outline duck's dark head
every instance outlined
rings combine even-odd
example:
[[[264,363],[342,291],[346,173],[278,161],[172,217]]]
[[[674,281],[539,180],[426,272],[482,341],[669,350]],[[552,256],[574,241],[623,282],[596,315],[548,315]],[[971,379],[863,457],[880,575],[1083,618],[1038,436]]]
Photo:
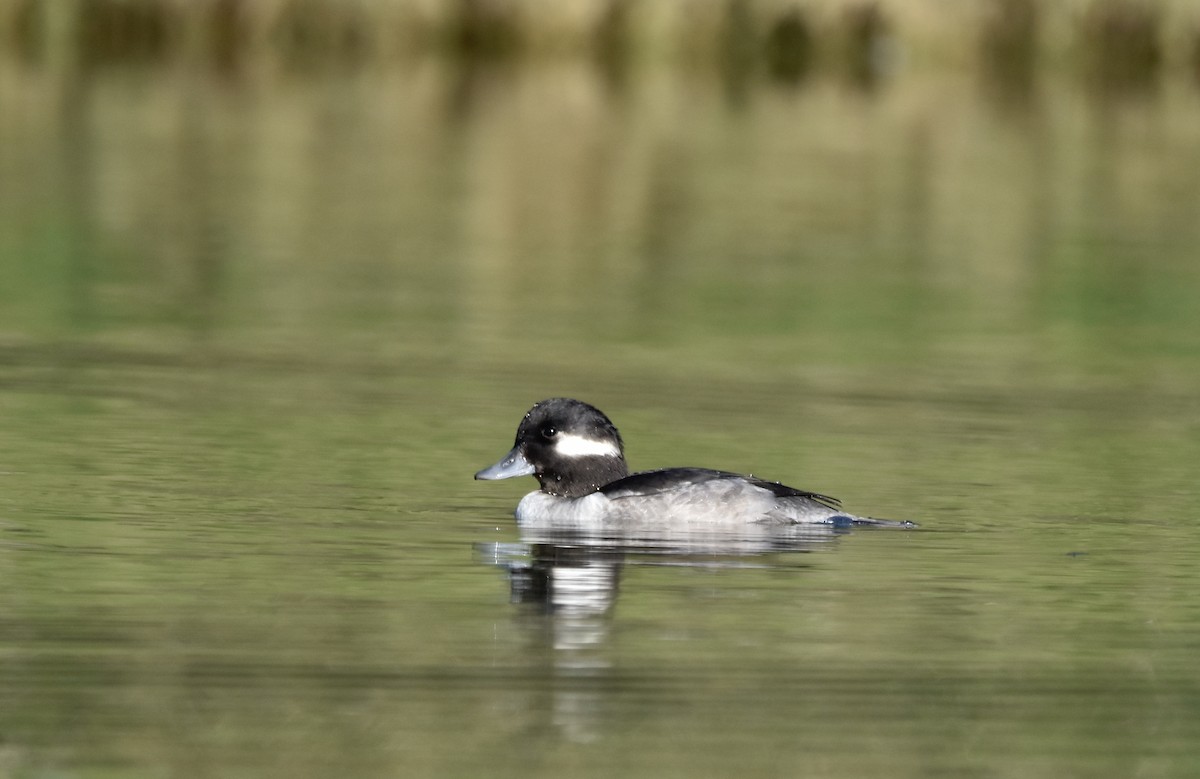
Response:
[[[514,447],[497,463],[476,473],[474,478],[489,480],[531,475],[537,478],[543,492],[561,497],[580,497],[629,474],[623,455],[623,442],[615,426],[602,412],[587,403],[567,398],[552,398],[537,403],[529,410],[518,427]]]

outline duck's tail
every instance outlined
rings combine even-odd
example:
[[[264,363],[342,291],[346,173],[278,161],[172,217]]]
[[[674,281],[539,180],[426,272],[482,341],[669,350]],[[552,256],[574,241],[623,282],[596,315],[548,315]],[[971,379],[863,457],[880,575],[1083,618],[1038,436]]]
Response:
[[[893,520],[854,516],[842,514],[829,517],[829,523],[838,528],[861,527],[884,527],[904,529],[913,529],[919,527],[917,523],[907,520]]]
[[[869,526],[888,527],[906,529],[912,529],[920,527],[917,523],[909,520],[894,520],[863,517],[855,517],[852,523],[856,526]]]

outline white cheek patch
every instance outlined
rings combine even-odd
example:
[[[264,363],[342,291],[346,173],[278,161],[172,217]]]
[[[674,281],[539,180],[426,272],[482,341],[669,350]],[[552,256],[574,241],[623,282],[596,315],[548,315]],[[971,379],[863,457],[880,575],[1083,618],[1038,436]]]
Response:
[[[557,454],[567,457],[584,457],[588,456],[611,457],[620,457],[621,453],[616,444],[610,441],[602,441],[571,434],[561,434],[555,441],[554,447]]]

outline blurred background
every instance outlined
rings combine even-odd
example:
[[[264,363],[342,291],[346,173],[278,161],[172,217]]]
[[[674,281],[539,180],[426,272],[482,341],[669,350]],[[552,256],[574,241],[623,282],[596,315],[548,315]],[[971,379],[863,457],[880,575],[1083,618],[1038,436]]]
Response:
[[[1200,687],[1192,668],[1200,637],[1196,473],[1200,450],[1200,2],[1185,0],[0,0],[0,776],[596,775],[1193,776],[1200,765]],[[583,623],[513,604],[504,573],[479,561],[478,544],[521,541],[510,513],[529,483],[473,484],[471,474],[508,450],[518,419],[536,399],[575,395],[607,411],[622,430],[633,469],[693,464],[749,472],[844,498],[850,511],[920,521],[916,534],[855,533],[812,554],[767,555],[723,565],[627,565],[618,602]]]

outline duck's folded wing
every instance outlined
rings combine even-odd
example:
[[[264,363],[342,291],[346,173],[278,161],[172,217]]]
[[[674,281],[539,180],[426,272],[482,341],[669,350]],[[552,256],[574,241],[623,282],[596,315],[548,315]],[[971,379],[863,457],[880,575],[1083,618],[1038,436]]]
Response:
[[[834,510],[841,510],[841,501],[833,497],[818,493],[796,489],[783,484],[750,477],[749,480],[755,485],[769,490],[779,498],[801,498],[808,499]]]
[[[703,468],[678,467],[636,473],[605,485],[599,491],[612,500],[631,497],[644,497],[719,480],[741,480],[752,485],[769,491],[777,497],[805,498],[835,510],[840,509],[840,502],[835,498],[817,493],[800,490],[781,484],[735,473]]]

